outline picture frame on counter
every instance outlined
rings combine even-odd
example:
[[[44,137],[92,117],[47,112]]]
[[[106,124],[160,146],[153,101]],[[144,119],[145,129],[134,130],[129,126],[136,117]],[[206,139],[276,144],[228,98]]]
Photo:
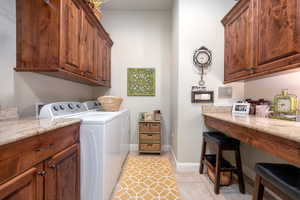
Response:
[[[232,110],[232,114],[248,115],[250,111],[250,103],[234,103],[233,106]]]

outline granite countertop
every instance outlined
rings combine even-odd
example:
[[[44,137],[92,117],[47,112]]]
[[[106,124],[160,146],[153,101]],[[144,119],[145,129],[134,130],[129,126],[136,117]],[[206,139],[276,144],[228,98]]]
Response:
[[[25,119],[20,119],[6,120],[0,121],[0,146],[3,145],[19,141],[27,138],[45,133],[50,131],[80,122],[80,119],[75,118],[71,119],[57,119],[53,120],[49,119],[40,119],[40,120],[32,118],[23,118]]]
[[[300,143],[300,122],[296,122],[274,119],[258,117],[254,115],[247,115],[243,116],[234,115],[233,116],[231,112],[213,112],[213,110],[214,109],[210,109],[211,112],[205,112],[201,113],[205,116],[208,116],[217,119],[235,124],[256,130],[287,139],[298,142]]]

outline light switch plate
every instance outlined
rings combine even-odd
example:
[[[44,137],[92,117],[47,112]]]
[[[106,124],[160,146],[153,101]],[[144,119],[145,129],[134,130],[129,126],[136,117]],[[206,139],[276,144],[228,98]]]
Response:
[[[218,98],[223,99],[230,99],[232,98],[233,88],[231,87],[225,86],[227,87],[219,87],[218,90]]]

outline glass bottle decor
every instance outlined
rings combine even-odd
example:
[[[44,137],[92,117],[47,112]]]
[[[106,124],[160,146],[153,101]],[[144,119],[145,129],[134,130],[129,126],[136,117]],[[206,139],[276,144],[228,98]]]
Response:
[[[282,90],[281,94],[276,95],[274,99],[274,109],[275,113],[286,114],[291,114],[293,115],[297,113],[298,107],[298,99],[296,95],[288,93],[288,90]]]

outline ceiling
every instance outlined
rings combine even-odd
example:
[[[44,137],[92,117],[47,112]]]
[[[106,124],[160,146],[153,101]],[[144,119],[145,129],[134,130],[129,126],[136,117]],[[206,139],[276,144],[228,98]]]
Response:
[[[172,4],[173,0],[104,0],[104,2],[107,2],[103,5],[103,9],[106,10],[168,10],[172,8]]]

